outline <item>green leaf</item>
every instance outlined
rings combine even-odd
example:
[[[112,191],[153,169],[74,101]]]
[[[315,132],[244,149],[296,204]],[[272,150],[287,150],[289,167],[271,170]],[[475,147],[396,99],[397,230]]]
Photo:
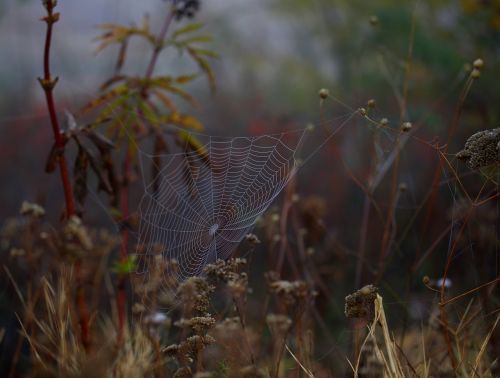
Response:
[[[192,37],[178,42],[181,44],[186,45],[188,45],[194,43],[208,43],[213,41],[213,40],[212,36],[206,35],[200,35],[202,36],[198,36]]]
[[[200,29],[204,26],[202,23],[190,23],[192,24],[188,24],[185,26],[176,30],[172,35],[175,38],[180,35],[196,31]]]
[[[120,275],[124,275],[129,274],[135,272],[137,268],[137,264],[136,261],[137,259],[135,255],[129,255],[125,261],[120,261],[116,262],[112,268],[113,272]]]
[[[219,54],[211,50],[206,49],[192,48],[191,49],[198,55],[203,55],[212,58],[217,59],[220,57]]]
[[[185,131],[180,130],[177,134],[179,138],[187,144],[189,148],[190,148],[198,154],[205,162],[205,163],[210,164],[210,161],[208,152],[203,144],[196,138],[191,134]]]

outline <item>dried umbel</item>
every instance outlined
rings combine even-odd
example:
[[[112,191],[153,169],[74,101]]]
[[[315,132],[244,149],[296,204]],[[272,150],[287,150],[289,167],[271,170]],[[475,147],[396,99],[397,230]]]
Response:
[[[20,214],[23,215],[27,216],[31,216],[35,218],[40,218],[45,215],[45,212],[44,208],[39,205],[34,203],[30,203],[26,201],[24,201],[21,206],[20,210]]]
[[[225,283],[228,290],[233,298],[243,298],[248,291],[248,276],[246,272],[239,272],[241,268],[246,265],[246,259],[238,258],[234,258],[226,261],[222,260],[218,260],[214,263],[206,266],[205,271],[210,279],[215,281],[219,280]]]
[[[185,17],[188,18],[193,18],[196,13],[200,7],[200,0],[174,0],[175,14],[176,20],[180,20]]]
[[[210,295],[215,288],[207,282],[203,277],[191,277],[179,285],[178,290],[178,297],[181,303],[183,303],[192,309],[186,312],[191,313],[193,310],[195,314],[204,315],[208,309],[210,301]]]
[[[297,281],[275,280],[270,273],[265,276],[268,280],[269,290],[288,305],[305,304],[308,300],[313,298],[316,294],[316,292],[310,288],[310,287],[306,282],[298,280]]]
[[[345,297],[345,314],[347,318],[362,318],[367,320],[372,321],[374,317],[374,302],[377,296],[378,288],[372,285],[368,285],[355,292]]]
[[[275,336],[282,337],[287,334],[290,329],[292,325],[292,320],[288,316],[279,314],[271,314],[273,313],[267,315],[266,322],[271,332]]]
[[[495,128],[497,129],[486,130],[478,132],[469,137],[463,150],[456,154],[458,159],[465,161],[468,166],[472,169],[476,169],[500,163],[500,153],[498,149],[498,145],[500,142],[500,128]]]

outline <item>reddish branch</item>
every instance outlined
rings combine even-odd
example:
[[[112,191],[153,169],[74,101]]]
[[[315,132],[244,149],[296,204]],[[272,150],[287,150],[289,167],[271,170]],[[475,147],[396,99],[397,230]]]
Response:
[[[130,173],[130,154],[127,149],[123,169],[124,174],[123,179],[121,195],[121,214],[123,225],[121,235],[120,264],[126,265],[128,259],[128,255],[129,233],[126,224],[129,213],[129,195],[128,188]],[[117,297],[118,331],[118,344],[123,340],[123,332],[125,323],[126,305],[126,274],[121,273],[118,280]]]
[[[56,112],[55,104],[53,96],[53,90],[57,82],[58,78],[52,78],[50,70],[50,50],[51,46],[53,25],[59,20],[59,13],[53,13],[57,1],[51,0],[43,1],[48,15],[41,19],[47,24],[43,61],[44,69],[44,77],[38,79],[44,91],[53,131],[58,160],[63,187],[66,205],[66,218],[76,215],[72,190],[67,163],[64,153],[65,143],[65,139],[62,135]],[[81,281],[81,261],[75,262],[75,271],[77,282],[77,288],[76,301],[80,319],[81,335],[81,339],[85,349],[88,350],[90,346],[89,314]]]
[[[128,202],[129,192],[129,179],[131,175],[131,158],[130,153],[127,148],[123,169],[123,181],[121,193],[121,216],[124,227],[121,233],[120,264],[124,265],[128,262],[129,229],[125,226],[129,215],[129,206]],[[145,75],[146,81],[152,77],[158,57],[164,46],[163,42],[174,17],[174,10],[172,7],[167,14],[161,29],[156,39],[156,44],[146,70]],[[125,323],[126,307],[126,275],[121,273],[118,279],[117,296],[118,332],[118,344],[123,340],[123,332]],[[146,100],[148,96],[148,88],[147,84],[142,88],[141,97]]]

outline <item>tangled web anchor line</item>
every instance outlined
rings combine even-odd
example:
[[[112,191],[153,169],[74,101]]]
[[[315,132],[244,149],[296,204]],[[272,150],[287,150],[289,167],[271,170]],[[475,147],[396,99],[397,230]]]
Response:
[[[295,153],[302,142],[306,129],[273,135],[227,138],[209,136],[205,144],[195,150],[184,148],[182,152],[156,156],[146,155],[149,159],[161,157],[163,162],[160,171],[145,187],[145,192],[139,207],[140,227],[137,253],[138,261],[138,273],[148,274],[157,258],[177,261],[177,267],[174,273],[177,282],[202,273],[206,265],[220,259],[227,259],[249,231],[259,216],[265,211],[287,183],[296,168]]]

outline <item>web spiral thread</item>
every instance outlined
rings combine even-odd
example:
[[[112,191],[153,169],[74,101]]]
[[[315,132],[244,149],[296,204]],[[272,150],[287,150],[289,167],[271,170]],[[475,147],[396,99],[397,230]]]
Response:
[[[145,187],[145,192],[139,207],[140,224],[137,254],[138,260],[138,272],[147,275],[158,261],[176,261],[175,280],[179,282],[193,276],[200,275],[207,264],[229,257],[252,227],[259,216],[265,211],[287,183],[296,168],[295,153],[304,135],[304,130],[276,135],[230,138],[210,137],[202,147],[161,156],[163,163],[159,172]]]

